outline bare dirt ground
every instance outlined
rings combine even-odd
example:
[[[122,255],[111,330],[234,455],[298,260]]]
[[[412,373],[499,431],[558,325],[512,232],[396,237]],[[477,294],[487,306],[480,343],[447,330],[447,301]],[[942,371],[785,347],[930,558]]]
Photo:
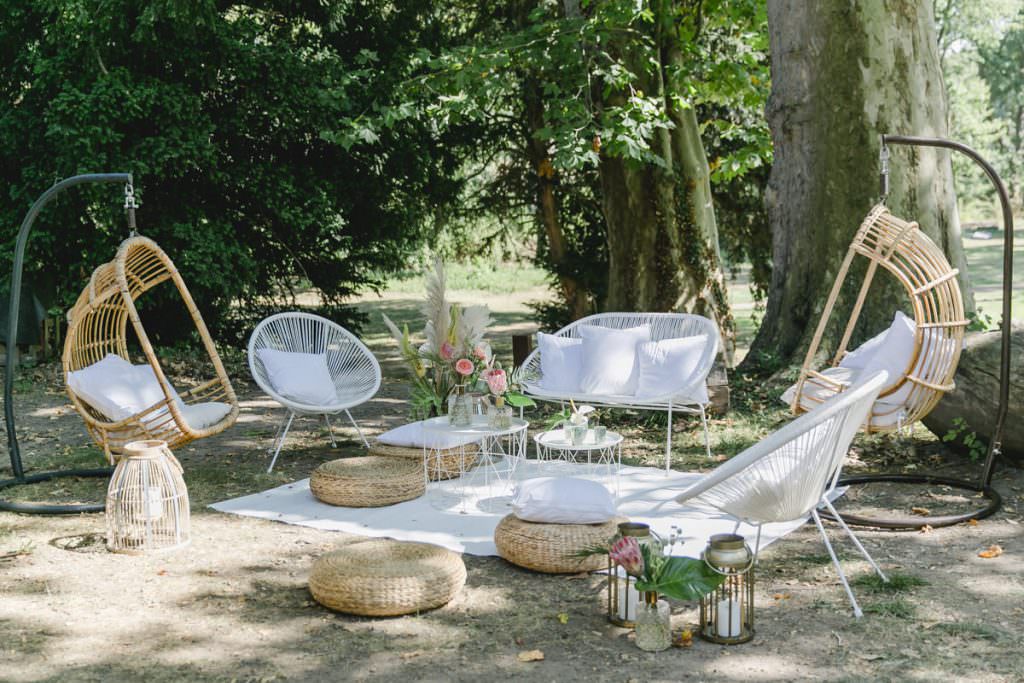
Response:
[[[389,619],[368,619],[332,613],[312,602],[305,583],[314,558],[357,537],[217,513],[205,507],[210,503],[303,478],[321,461],[361,452],[349,427],[338,451],[327,447],[322,429],[312,420],[301,423],[271,475],[265,450],[282,412],[249,382],[246,366],[236,358],[229,364],[243,405],[238,424],[222,435],[178,450],[192,499],[192,545],[171,555],[142,557],[112,555],[103,549],[103,515],[46,518],[0,513],[0,681],[80,681],[483,680],[592,681],[942,680],[1023,681],[1024,583],[1020,568],[1024,538],[1024,472],[1000,467],[994,483],[1007,502],[1000,514],[977,523],[923,532],[859,531],[861,539],[886,571],[901,577],[897,590],[883,591],[869,580],[870,569],[833,525],[828,526],[867,615],[856,621],[813,524],[805,526],[762,553],[756,593],[757,635],[750,644],[725,648],[695,639],[692,646],[649,655],[636,648],[629,631],[609,625],[603,617],[603,581],[597,576],[549,576],[518,569],[497,558],[465,557],[469,581],[454,602],[430,613]],[[24,371],[16,398],[26,465],[31,469],[98,463],[98,457],[59,384],[56,365]],[[374,434],[405,419],[402,377],[385,337],[378,331],[366,335],[383,364],[386,383],[378,398],[356,410],[356,417]],[[101,500],[102,481],[64,481],[15,492],[18,497]],[[661,430],[640,422],[627,424],[633,462],[657,459]],[[925,444],[919,448],[921,464],[974,477],[976,467]],[[695,425],[682,424],[677,468],[705,467]],[[528,329],[520,302],[495,301],[501,336]],[[724,444],[734,417],[715,420],[716,448],[733,452],[747,444]],[[693,605],[676,604],[672,623],[682,629],[696,621]],[[409,312],[408,301],[386,300],[367,305]],[[952,505],[965,503],[956,493],[935,488],[930,499],[953,498]],[[543,650],[544,661],[520,663],[518,653]],[[1000,556],[985,560],[977,554],[995,544],[1004,549]],[[874,502],[897,509],[904,504],[881,493]],[[870,448],[858,459],[871,460]]]

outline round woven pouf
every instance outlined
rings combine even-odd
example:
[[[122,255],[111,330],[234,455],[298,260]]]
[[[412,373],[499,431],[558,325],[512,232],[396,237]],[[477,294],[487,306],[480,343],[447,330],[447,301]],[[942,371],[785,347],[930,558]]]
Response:
[[[474,467],[477,462],[479,448],[477,444],[468,444],[460,448],[434,449],[428,451],[430,459],[427,468],[429,479],[433,481],[455,478]],[[393,446],[373,440],[369,448],[369,454],[380,456],[399,458],[415,461],[422,467],[424,456],[424,449],[420,447],[411,447]]]
[[[454,598],[463,587],[466,577],[466,569],[460,555],[444,548],[426,543],[396,541],[388,539],[374,539],[354,543],[320,557],[314,562],[309,581],[309,588],[314,599],[329,609],[364,616],[396,616],[440,607]]]
[[[618,532],[618,524],[629,520],[620,516],[601,524],[551,524],[522,521],[510,513],[500,521],[494,532],[494,541],[500,556],[509,562],[518,566],[545,573],[572,573],[597,570],[607,567],[606,555],[576,556],[580,551],[609,541]]]
[[[422,466],[410,460],[379,456],[362,457],[339,459],[325,463],[316,468],[310,478],[310,490],[317,499],[332,505],[350,507],[380,507],[413,499],[425,494],[425,484]]]

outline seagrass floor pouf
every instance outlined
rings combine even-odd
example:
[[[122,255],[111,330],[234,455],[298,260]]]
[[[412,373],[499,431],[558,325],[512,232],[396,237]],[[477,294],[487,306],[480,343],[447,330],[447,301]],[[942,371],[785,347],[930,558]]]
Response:
[[[425,484],[422,466],[411,460],[379,456],[364,456],[334,460],[318,466],[310,478],[310,490],[317,499],[332,505],[348,507],[377,507],[390,505],[416,498],[425,493]]]
[[[477,464],[479,447],[477,444],[468,444],[461,447],[428,450],[430,461],[427,466],[427,472],[430,480],[434,481],[452,479],[473,468]],[[388,445],[374,439],[369,446],[369,454],[387,457],[402,458],[416,462],[423,468],[424,447],[409,447]]]
[[[494,532],[494,541],[500,556],[512,564],[539,572],[550,573],[573,573],[598,570],[607,567],[606,555],[577,556],[580,551],[609,541],[618,532],[618,524],[628,521],[625,517],[616,517],[606,522],[595,524],[561,524],[537,523],[520,520],[513,514],[509,514],[500,521]]]
[[[465,583],[466,569],[460,554],[432,544],[381,539],[372,539],[351,544],[322,556],[314,562],[309,581],[310,592],[316,601],[332,610],[364,616],[395,616],[432,609],[445,605],[457,595]]]

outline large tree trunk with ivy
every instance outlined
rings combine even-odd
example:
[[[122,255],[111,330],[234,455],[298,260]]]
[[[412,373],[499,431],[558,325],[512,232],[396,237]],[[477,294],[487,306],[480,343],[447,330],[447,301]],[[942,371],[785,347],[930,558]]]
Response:
[[[642,163],[618,155],[602,154],[600,164],[603,208],[608,230],[609,268],[607,310],[638,311],[689,311],[714,319],[721,330],[727,358],[731,358],[735,330],[724,283],[714,209],[712,205],[708,166],[694,109],[680,107],[685,90],[677,75],[684,72],[678,47],[679,36],[667,17],[657,17],[655,25],[668,25],[668,30],[656,30],[655,51],[634,42],[623,46],[620,57],[640,78],[638,86],[648,93],[655,93],[673,125],[671,129],[658,129],[651,146],[660,163]],[[603,107],[622,106],[628,94],[614,91],[602,100]],[[657,61],[657,69],[649,68],[649,60]],[[662,10],[671,3],[662,3]]]
[[[946,96],[940,68],[931,0],[892,0],[884,3],[841,0],[768,0],[772,89],[767,112],[776,153],[766,197],[773,236],[773,271],[764,320],[748,357],[756,361],[763,353],[784,361],[799,361],[807,348],[844,254],[861,221],[878,197],[879,146],[881,133],[946,136]],[[932,149],[892,147],[891,195],[886,203],[896,215],[916,221],[945,251],[954,267],[959,268],[968,311],[974,308],[968,284],[948,151]],[[888,325],[895,310],[906,302],[898,287],[883,275],[877,277],[855,333],[854,343]],[[830,355],[837,347],[862,271],[853,271],[854,281],[841,297],[820,349]]]

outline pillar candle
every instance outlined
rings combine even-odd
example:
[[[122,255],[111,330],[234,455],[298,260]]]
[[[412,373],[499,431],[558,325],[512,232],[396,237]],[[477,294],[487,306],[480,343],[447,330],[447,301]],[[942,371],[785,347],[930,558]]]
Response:
[[[736,637],[740,635],[741,631],[741,624],[740,605],[738,601],[725,599],[719,601],[717,605],[717,614],[718,618],[717,633],[718,637]]]

